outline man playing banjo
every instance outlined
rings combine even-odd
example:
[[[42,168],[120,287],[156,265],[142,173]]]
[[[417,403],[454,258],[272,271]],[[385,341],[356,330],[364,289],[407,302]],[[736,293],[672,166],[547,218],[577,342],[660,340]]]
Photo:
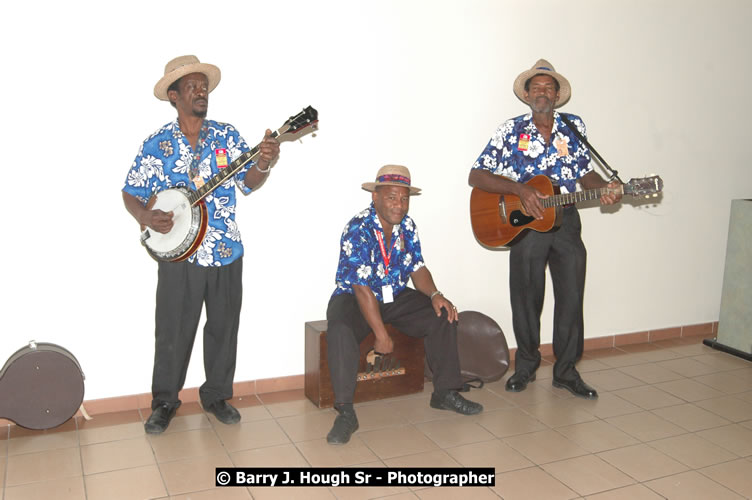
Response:
[[[145,432],[155,434],[165,431],[180,404],[178,394],[184,383],[202,307],[206,305],[206,323],[204,329],[204,361],[206,380],[199,390],[202,407],[225,424],[238,423],[241,415],[226,400],[232,397],[232,392],[242,292],[242,266],[243,246],[235,219],[236,187],[247,195],[265,180],[279,152],[279,144],[268,129],[259,147],[259,155],[205,198],[207,226],[205,235],[195,251],[185,261],[159,261],[156,307],[155,352],[152,385],[152,413],[145,424]],[[195,55],[177,57],[166,65],[164,75],[155,85],[154,94],[158,99],[168,101],[177,109],[177,119],[163,126],[144,141],[128,173],[123,192],[125,207],[141,225],[159,233],[169,234],[178,218],[177,212],[154,209],[147,203],[152,196],[169,188],[182,187],[194,190],[199,189],[250,148],[232,125],[207,119],[208,95],[220,82],[220,70],[216,66],[199,62]]]

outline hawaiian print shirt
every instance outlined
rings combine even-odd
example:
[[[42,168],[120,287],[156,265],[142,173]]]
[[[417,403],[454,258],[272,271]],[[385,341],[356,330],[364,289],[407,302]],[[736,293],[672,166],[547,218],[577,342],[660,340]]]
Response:
[[[562,192],[575,192],[577,180],[592,171],[589,152],[587,148],[562,121],[558,112],[554,112],[554,123],[551,136],[551,143],[547,147],[544,139],[533,123],[531,113],[508,120],[500,125],[486,147],[473,165],[472,169],[483,169],[519,182],[526,182],[533,177],[541,174],[545,175],[560,186]],[[580,117],[567,113],[567,118],[574,124],[582,135],[586,137],[585,126]]]
[[[184,186],[194,190],[198,188],[189,172],[194,156],[194,152],[176,120],[159,129],[144,141],[128,173],[123,191],[146,203],[152,194],[174,187]],[[243,247],[239,230],[235,220],[236,186],[245,194],[252,192],[244,183],[246,173],[255,163],[249,162],[241,170],[204,198],[208,216],[207,232],[199,248],[187,261],[203,267],[227,265],[243,255]],[[239,156],[250,149],[245,141],[232,125],[205,119],[206,135],[204,141],[195,148],[201,152],[198,168],[199,184],[205,183]]]
[[[370,287],[379,302],[383,302],[382,286],[391,285],[394,298],[403,291],[411,274],[424,266],[417,229],[412,219],[406,215],[399,225],[393,226],[390,249],[385,249],[388,242],[384,241],[385,251],[389,252],[389,264],[387,272],[377,233],[384,239],[382,226],[372,202],[370,207],[357,214],[346,226],[341,239],[339,263],[336,274],[336,288],[332,296],[348,293],[353,294],[352,284]]]

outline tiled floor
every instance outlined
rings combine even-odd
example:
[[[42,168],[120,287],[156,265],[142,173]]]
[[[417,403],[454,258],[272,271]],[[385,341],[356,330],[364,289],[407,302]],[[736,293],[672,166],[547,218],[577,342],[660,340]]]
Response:
[[[94,421],[73,420],[52,431],[34,432],[11,426],[0,439],[0,483],[4,500],[33,499],[128,499],[169,498],[182,499],[317,498],[464,499],[655,499],[659,498],[702,499],[752,498],[752,363],[702,346],[699,338],[684,338],[586,353],[578,366],[586,381],[600,390],[598,401],[584,401],[551,386],[551,363],[545,362],[534,381],[524,393],[505,393],[503,379],[468,395],[486,406],[485,413],[470,418],[429,408],[430,383],[422,394],[356,406],[361,427],[347,446],[329,447],[324,440],[334,418],[333,410],[319,410],[296,391],[263,395],[235,401],[243,416],[239,425],[227,426],[204,414],[196,404],[184,405],[164,436],[146,436],[141,425],[149,410],[95,416]],[[492,488],[252,488],[214,489],[215,466],[261,467],[266,466],[352,466],[495,466],[497,484]]]

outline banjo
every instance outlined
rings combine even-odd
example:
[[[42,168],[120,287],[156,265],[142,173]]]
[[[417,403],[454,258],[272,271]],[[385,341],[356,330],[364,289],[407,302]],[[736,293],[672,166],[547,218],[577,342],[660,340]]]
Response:
[[[208,221],[204,198],[256,157],[260,152],[260,144],[242,154],[229,165],[198,189],[194,190],[186,187],[175,187],[153,194],[146,205],[147,209],[157,209],[167,212],[173,212],[173,226],[168,233],[160,233],[142,225],[141,241],[147,251],[155,260],[176,262],[185,260],[197,251],[205,237]],[[276,138],[286,135],[292,135],[310,126],[314,128],[318,120],[317,110],[309,106],[296,115],[291,117],[276,131],[270,136]]]

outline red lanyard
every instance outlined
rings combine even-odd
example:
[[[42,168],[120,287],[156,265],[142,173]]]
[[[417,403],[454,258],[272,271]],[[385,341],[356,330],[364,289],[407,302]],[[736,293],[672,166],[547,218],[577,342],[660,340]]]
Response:
[[[386,252],[386,251],[382,235],[378,230],[373,230],[379,242],[380,248],[381,253],[385,264],[385,273],[388,274],[389,265],[390,261],[390,256]]]

